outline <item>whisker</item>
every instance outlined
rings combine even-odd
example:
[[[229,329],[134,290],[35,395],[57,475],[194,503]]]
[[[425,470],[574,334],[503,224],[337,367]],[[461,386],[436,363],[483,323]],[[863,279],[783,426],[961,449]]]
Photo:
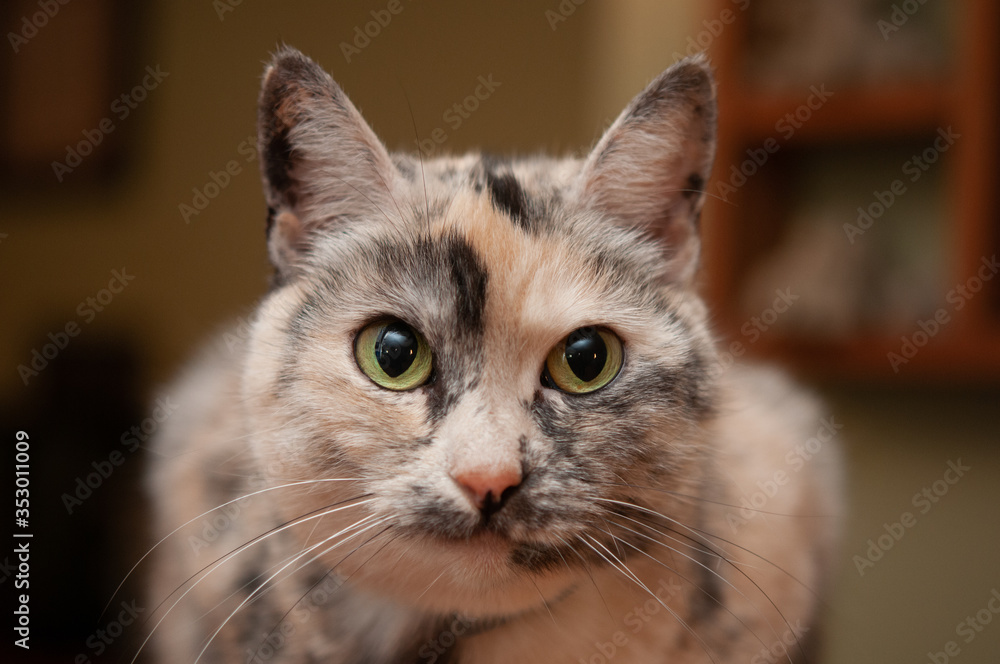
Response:
[[[327,579],[330,575],[337,567],[358,550],[383,534],[393,527],[390,525],[369,538],[349,553],[324,574],[305,591],[279,619],[273,628],[263,637],[254,650],[252,655],[247,662],[252,662],[261,648],[287,618],[296,607],[316,588]],[[358,568],[359,570],[365,565],[388,545],[396,539],[392,538],[378,549]],[[350,576],[341,581],[341,585],[345,584],[355,572],[353,572]],[[304,565],[299,568],[304,569]]]
[[[705,538],[710,537],[735,547],[768,564],[789,577],[810,593],[817,599],[821,599],[818,593],[790,572],[763,556],[732,541],[696,527],[690,526],[668,516],[642,506],[612,499],[597,498],[597,500],[619,504],[642,511],[675,524],[679,527],[696,534],[698,541],[709,547],[715,546]],[[713,554],[721,557],[721,554]]]
[[[766,623],[775,637],[780,640],[778,633],[750,599],[726,578],[694,558],[672,548],[660,541],[615,522],[615,525],[643,538],[666,547],[684,557],[715,575],[747,601],[755,611]],[[629,546],[677,575],[717,603],[735,618],[763,645],[767,645],[740,617],[719,599],[675,569],[668,566],[661,561],[626,540],[621,540],[625,545]]]
[[[403,220],[402,215],[398,223],[386,214],[378,204],[371,199],[371,198],[355,185],[340,177],[336,176],[331,176],[350,187],[367,200],[371,205],[377,209],[380,214],[392,225],[398,228]],[[388,191],[388,188],[383,179],[383,183]],[[377,175],[381,180],[381,174]],[[390,191],[390,193],[390,199],[392,196]]]
[[[198,663],[216,637],[236,614],[254,597],[258,595],[262,589],[272,582],[278,575],[301,558],[333,539],[358,526],[368,520],[377,519],[376,515],[370,515],[357,523],[334,534],[317,544],[305,549],[268,578],[263,584],[253,591],[238,605],[212,634],[196,658],[194,664]],[[384,517],[380,520],[376,520],[350,536],[353,537],[385,522],[391,517]],[[325,555],[328,550],[320,555]],[[342,540],[338,545],[346,541]]]
[[[738,566],[727,556],[715,554],[722,560],[728,564],[758,590],[779,615],[787,628],[791,629],[791,625],[782,611],[758,583]],[[676,524],[683,528],[694,531],[701,531],[689,526],[667,516],[640,506],[610,499],[600,499],[597,499],[620,504],[639,509]],[[744,547],[733,544],[737,547],[754,555],[795,580],[804,588],[815,596],[815,592],[791,574],[778,565]],[[708,533],[704,533],[709,536],[718,537]]]
[[[180,525],[158,541],[145,553],[139,559],[130,569],[118,585],[101,613],[102,618],[118,593],[139,565],[158,547],[168,539],[187,526],[200,519],[216,511],[224,508],[236,502],[270,491],[296,486],[326,482],[349,481],[357,481],[357,478],[326,478],[306,480],[265,488],[240,496],[208,510]]]
[[[422,599],[421,598],[449,571],[445,568],[440,574],[431,581],[425,589],[417,596],[416,600]]]
[[[590,564],[572,545],[560,536],[555,536],[571,551],[581,559],[584,568],[604,606],[612,625],[617,623],[593,575]]]
[[[426,177],[424,165],[423,152],[418,148],[417,152],[421,170],[421,176],[424,196],[425,210],[427,223],[430,223],[431,217],[429,209],[429,199],[427,193]],[[415,118],[409,98],[404,89],[403,94],[407,106],[413,129],[415,138],[419,141],[419,133],[416,125]]]
[[[686,630],[690,634],[699,642],[713,664],[717,664],[715,659],[707,645],[701,637],[672,609],[668,606],[654,593],[629,569],[625,563],[619,560],[602,544],[597,540],[587,535],[587,538],[600,546],[607,552],[611,559],[605,556],[586,540],[579,536],[580,541],[586,544],[613,567],[629,578],[652,597],[676,619]],[[618,566],[612,560],[612,558],[620,564]]]
[[[154,612],[160,608],[171,596],[200,574],[211,568],[208,573],[215,569],[214,565],[226,562],[233,557],[253,545],[281,531],[312,519],[317,519],[349,507],[355,507],[373,502],[374,499],[367,500],[349,505],[344,504],[371,495],[362,493],[362,495],[346,499],[311,511],[276,526],[254,537],[205,565],[188,577],[171,593],[154,608]]]
[[[297,518],[290,521],[257,537],[222,556],[189,577],[154,608],[149,619],[142,624],[147,624],[154,614],[178,591],[200,574],[202,575],[182,593],[165,612],[158,622],[154,625],[131,661],[133,664],[149,640],[172,610],[195,588],[209,575],[234,557],[254,544],[259,542],[299,523],[350,507],[355,507],[374,501],[370,500],[325,511],[318,515],[313,515],[306,518]],[[374,515],[370,515],[361,520],[373,518]]]
[[[594,483],[609,486],[616,486],[645,491],[652,491],[690,500],[737,509],[744,509],[762,514],[792,518],[832,518],[836,515],[824,514],[792,514],[768,511],[742,505],[736,505],[706,498],[674,491],[658,487],[654,487],[637,485],[623,481],[621,484],[610,482],[597,481]]]
[[[554,625],[557,629],[561,629],[561,628],[555,619],[550,607],[547,601],[535,582],[534,580],[529,578],[537,593],[542,602],[542,603]]]

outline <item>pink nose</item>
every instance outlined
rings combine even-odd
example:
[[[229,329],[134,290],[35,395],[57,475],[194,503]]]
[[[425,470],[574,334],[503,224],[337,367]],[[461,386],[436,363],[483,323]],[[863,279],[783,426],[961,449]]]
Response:
[[[490,471],[470,470],[454,476],[456,482],[473,501],[478,509],[482,510],[491,506],[499,507],[501,502],[506,498],[505,493],[510,489],[519,485],[522,479],[520,470],[502,470]]]

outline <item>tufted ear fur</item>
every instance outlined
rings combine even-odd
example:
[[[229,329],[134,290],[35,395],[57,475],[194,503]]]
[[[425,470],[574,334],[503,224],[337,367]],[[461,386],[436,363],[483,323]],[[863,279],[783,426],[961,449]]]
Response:
[[[317,232],[351,220],[389,213],[393,208],[391,193],[399,175],[386,149],[333,79],[314,62],[295,49],[284,47],[274,55],[264,74],[258,112],[258,144],[268,210],[268,242],[270,258],[277,271],[279,281],[292,277],[302,257],[308,250]]]
[[[715,87],[710,69],[704,56],[694,56],[678,62],[655,79],[628,106],[607,131],[588,157],[581,172],[579,186],[583,203],[601,211],[620,223],[648,230],[662,241],[668,264],[668,276],[673,281],[690,285],[697,271],[699,250],[698,221],[715,152],[716,112]]]

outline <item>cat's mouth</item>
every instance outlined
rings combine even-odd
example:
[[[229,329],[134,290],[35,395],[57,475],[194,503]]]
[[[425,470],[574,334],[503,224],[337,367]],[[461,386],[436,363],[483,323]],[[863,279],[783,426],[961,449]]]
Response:
[[[505,530],[482,524],[463,536],[443,536],[436,534],[430,536],[431,546],[439,546],[446,551],[457,554],[470,563],[488,567],[514,569],[533,572],[542,572],[555,568],[566,568],[567,562],[575,557],[570,546],[561,544],[555,545],[515,537]]]

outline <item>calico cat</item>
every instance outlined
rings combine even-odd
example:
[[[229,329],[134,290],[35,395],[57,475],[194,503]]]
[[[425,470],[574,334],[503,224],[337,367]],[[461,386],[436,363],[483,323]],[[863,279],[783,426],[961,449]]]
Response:
[[[156,440],[151,485],[158,543],[151,583],[151,641],[160,662],[390,663],[815,662],[821,603],[837,532],[837,453],[833,440],[793,471],[786,460],[821,424],[815,403],[775,372],[734,367],[723,370],[695,284],[699,257],[698,221],[715,149],[716,100],[712,75],[702,56],[671,66],[634,99],[585,159],[506,160],[478,154],[430,160],[389,154],[336,83],[313,60],[284,47],[266,68],[259,106],[259,151],[268,207],[267,240],[275,277],[242,344],[231,353],[207,353],[178,384],[178,411]],[[747,509],[746,495],[784,471],[760,510]]]

